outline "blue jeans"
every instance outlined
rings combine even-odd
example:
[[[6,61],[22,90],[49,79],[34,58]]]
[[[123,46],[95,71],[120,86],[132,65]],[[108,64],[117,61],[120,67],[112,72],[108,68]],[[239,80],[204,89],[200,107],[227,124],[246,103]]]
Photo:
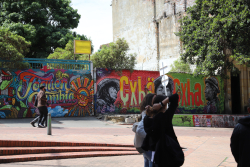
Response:
[[[153,167],[153,162],[151,161],[152,151],[148,151],[144,153],[143,152],[144,160],[144,167]]]

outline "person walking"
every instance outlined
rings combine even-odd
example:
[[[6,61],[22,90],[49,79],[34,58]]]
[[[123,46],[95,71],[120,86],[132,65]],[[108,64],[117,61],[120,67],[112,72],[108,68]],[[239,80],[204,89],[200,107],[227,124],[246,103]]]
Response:
[[[151,151],[145,151],[141,148],[143,141],[146,136],[146,133],[144,129],[144,125],[143,120],[146,115],[145,108],[145,107],[149,105],[152,106],[152,99],[157,95],[150,93],[146,95],[140,105],[140,109],[142,118],[138,125],[136,129],[135,140],[134,139],[134,144],[139,153],[143,153],[144,161],[144,167],[153,167],[153,162],[151,161],[152,153]]]
[[[231,141],[230,148],[231,146],[231,151],[238,165],[237,167],[249,167],[250,165],[250,158],[249,160],[250,154],[250,116],[247,116],[240,119],[239,119],[238,123],[235,127],[231,137]],[[250,115],[250,99],[248,99],[248,105],[247,110]]]
[[[45,94],[46,90],[45,86],[41,86],[40,89],[40,90],[37,96],[38,102],[38,107],[40,114],[38,125],[38,127],[43,128],[47,127],[47,125],[44,125],[44,122],[48,122],[46,121],[47,119],[48,110],[47,107],[47,99]]]

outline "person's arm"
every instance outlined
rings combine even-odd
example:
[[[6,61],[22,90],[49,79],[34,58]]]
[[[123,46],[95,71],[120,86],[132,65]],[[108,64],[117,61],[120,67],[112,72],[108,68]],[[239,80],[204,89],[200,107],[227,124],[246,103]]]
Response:
[[[231,141],[230,148],[231,146],[231,151],[234,157],[236,162],[238,163],[239,161],[239,152],[240,136],[240,124],[237,124],[236,127],[235,127],[231,137]]]
[[[162,103],[165,107],[170,101],[172,103],[173,102],[178,104],[178,99],[177,99],[176,94],[179,98],[178,92],[180,91],[180,88],[179,88],[174,95],[172,95],[166,98],[162,101]],[[154,104],[152,108],[154,110],[160,110],[162,106],[161,104]],[[150,108],[150,106],[146,106],[146,109]],[[176,98],[177,100],[176,102]]]

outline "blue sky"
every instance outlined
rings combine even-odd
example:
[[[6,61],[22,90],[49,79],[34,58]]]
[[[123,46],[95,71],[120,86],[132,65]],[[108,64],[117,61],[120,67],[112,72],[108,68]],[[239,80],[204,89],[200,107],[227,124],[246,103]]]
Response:
[[[110,6],[112,1],[110,0],[71,0],[71,5],[74,9],[78,9],[78,12],[81,16],[80,21],[77,28],[72,30],[75,31],[79,34],[83,34],[91,38],[94,46],[94,52],[95,52],[99,49],[100,45],[109,43],[114,41],[113,40],[112,18],[112,6]]]

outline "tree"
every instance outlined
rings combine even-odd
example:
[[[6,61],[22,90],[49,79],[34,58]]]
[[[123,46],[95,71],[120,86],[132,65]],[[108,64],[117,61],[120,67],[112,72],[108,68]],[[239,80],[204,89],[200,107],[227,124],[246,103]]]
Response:
[[[48,59],[56,59],[73,60],[86,60],[90,59],[88,57],[90,56],[81,54],[75,54],[75,57],[74,54],[74,44],[72,40],[70,40],[66,45],[65,49],[61,48],[59,48],[59,47],[55,49],[54,53],[50,54],[48,57]]]
[[[172,65],[171,63],[171,68],[170,72],[179,72],[192,73],[192,71],[189,64],[186,63],[179,59],[178,59],[174,61]]]
[[[124,38],[120,38],[114,43],[110,43],[109,46],[104,45],[102,49],[100,51],[95,53],[91,56],[91,60],[93,61],[93,66],[95,67],[102,68],[106,68],[113,69],[120,72],[123,70],[121,69],[128,69],[132,71],[134,69],[136,62],[136,54],[128,54],[129,46],[125,39]]]
[[[55,49],[54,53],[51,53],[48,57],[48,59],[60,59],[81,60],[89,60],[89,55],[81,54],[75,54],[75,57],[74,54],[74,44],[73,40],[68,40],[70,41],[66,44],[65,49],[63,49],[59,47]],[[90,41],[92,40],[84,35],[80,35],[73,32],[72,34],[75,40],[85,40]],[[94,47],[92,44],[91,49],[92,52],[94,48]]]
[[[26,40],[30,41],[32,45],[29,52],[25,57],[36,58],[43,58],[47,57],[51,53],[53,53],[54,49],[58,47],[65,47],[69,40],[73,40],[73,36],[70,30],[77,27],[79,22],[80,16],[77,11],[70,6],[71,0],[42,0],[23,0],[19,1],[13,0],[3,0],[0,3],[1,12],[0,10],[0,25],[7,28],[14,33],[23,36]]]
[[[196,4],[187,10],[187,15],[180,20],[181,25],[180,28],[180,32],[176,33],[180,38],[183,43],[185,52],[181,55],[181,59],[188,63],[197,65],[196,75],[200,74],[211,75],[219,74],[223,77],[226,77],[226,71],[235,69],[233,62],[236,61],[241,64],[247,64],[250,60],[250,10],[250,1],[246,0],[196,0]]]
[[[28,42],[22,37],[18,35],[11,33],[9,30],[2,27],[0,27],[0,60],[4,61],[2,62],[1,63],[1,68],[10,69],[14,69],[12,68],[19,69],[28,68],[28,64],[27,63],[23,63],[23,58],[24,58],[23,54],[27,53],[29,50],[30,42]]]

